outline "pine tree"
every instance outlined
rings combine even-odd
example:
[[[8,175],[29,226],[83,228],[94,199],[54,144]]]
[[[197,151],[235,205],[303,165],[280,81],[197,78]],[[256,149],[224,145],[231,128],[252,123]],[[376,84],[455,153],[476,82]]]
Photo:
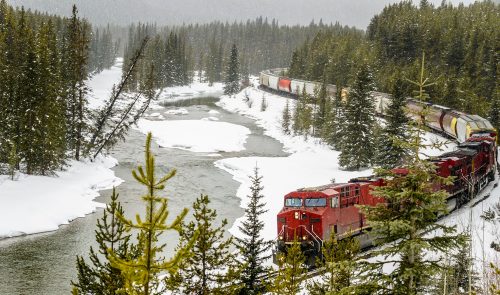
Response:
[[[374,90],[374,84],[372,74],[369,67],[365,65],[358,71],[355,81],[350,90],[345,107],[345,120],[343,128],[342,140],[340,147],[339,165],[349,170],[357,170],[369,166],[373,159],[374,141],[373,132],[375,111],[373,101],[371,97],[370,92]]]
[[[437,217],[447,213],[446,199],[448,194],[445,190],[436,190],[436,185],[449,185],[451,180],[437,175],[435,165],[420,157],[420,152],[424,145],[421,138],[425,132],[425,108],[419,116],[421,119],[410,129],[410,139],[408,143],[401,143],[401,147],[409,149],[410,153],[405,166],[407,173],[395,173],[390,170],[380,170],[376,173],[385,179],[385,185],[377,188],[372,192],[375,196],[384,198],[385,202],[372,206],[365,206],[361,207],[362,212],[366,215],[368,224],[372,225],[372,235],[376,245],[385,244],[384,247],[373,251],[373,255],[385,257],[385,259],[369,263],[375,270],[375,280],[381,288],[383,293],[389,292],[393,294],[424,294],[429,291],[430,281],[433,275],[439,268],[440,254],[457,248],[463,240],[463,236],[455,234],[455,228],[437,223]],[[418,95],[420,99],[425,100],[425,87],[430,84],[428,79],[424,75],[424,63],[422,59],[422,69],[417,84],[419,88]],[[392,271],[389,275],[380,270],[386,263],[391,263]],[[434,253],[438,258],[430,257],[425,253]],[[436,233],[430,236],[424,235],[429,232]]]
[[[125,286],[122,291],[132,295],[137,294],[147,295],[162,293],[159,289],[159,274],[164,271],[175,272],[178,268],[180,262],[187,257],[188,253],[192,247],[197,235],[193,236],[192,240],[188,241],[183,248],[179,248],[171,259],[167,260],[159,255],[166,244],[158,244],[158,238],[163,232],[172,230],[179,232],[181,224],[188,211],[186,208],[169,224],[166,223],[169,213],[166,198],[158,196],[158,192],[165,189],[166,182],[176,174],[176,169],[172,170],[166,175],[158,179],[155,169],[155,160],[154,156],[151,152],[151,142],[152,136],[150,132],[147,137],[145,151],[145,167],[139,166],[132,174],[137,181],[147,187],[147,192],[142,198],[146,205],[144,218],[137,214],[134,222],[125,218],[123,214],[117,214],[117,218],[124,224],[127,231],[133,229],[138,231],[138,249],[139,253],[138,257],[130,258],[120,258],[116,252],[110,251],[109,255],[112,267],[120,269],[125,281]]]
[[[400,143],[408,141],[408,136],[407,132],[409,120],[406,114],[405,109],[406,101],[403,90],[403,80],[396,79],[392,93],[391,102],[386,112],[386,124],[377,140],[378,144],[377,149],[376,164],[384,168],[393,168],[402,164],[407,156],[407,151],[403,148],[402,148]]]
[[[314,131],[315,129],[314,135],[322,134],[321,130],[323,129],[327,115],[329,100],[330,100],[328,96],[326,85],[326,81],[324,80],[317,92],[317,96],[318,106],[317,110],[315,110],[314,121],[313,120]]]
[[[244,220],[239,228],[244,236],[243,238],[236,238],[235,244],[238,250],[241,267],[238,271],[240,275],[239,282],[241,286],[239,293],[244,295],[261,294],[265,293],[267,286],[261,281],[262,277],[268,274],[269,270],[263,263],[271,257],[270,252],[272,245],[271,241],[265,240],[262,236],[262,231],[264,227],[264,223],[259,217],[268,211],[264,209],[265,205],[262,201],[264,197],[261,193],[263,189],[261,184],[262,178],[258,172],[258,168],[255,167],[254,174],[251,178],[252,183],[251,190],[250,201],[245,211]]]
[[[73,8],[72,17],[68,20],[67,31],[65,38],[65,55],[63,61],[63,79],[65,82],[65,95],[67,107],[67,142],[69,147],[73,152],[75,159],[79,161],[81,153],[85,147],[85,139],[84,135],[87,129],[87,100],[88,86],[85,84],[88,77],[87,67],[88,47],[88,25],[77,17],[78,10],[74,4]]]
[[[230,252],[229,248],[232,243],[232,238],[224,239],[224,228],[227,224],[227,219],[223,220],[220,226],[216,227],[214,223],[216,219],[217,215],[216,211],[209,208],[210,201],[207,195],[201,195],[193,205],[194,212],[193,213],[194,221],[183,225],[180,231],[180,242],[177,248],[181,249],[187,246],[193,238],[195,239],[192,250],[190,251],[189,256],[180,263],[178,272],[169,276],[166,280],[167,287],[171,290],[180,290],[187,294],[197,294],[201,295],[220,294],[228,294],[229,285],[232,283],[232,275],[229,268],[233,266],[234,262],[234,257]],[[194,233],[198,233],[197,238]]]
[[[297,294],[300,290],[300,285],[302,281],[302,276],[306,271],[304,254],[302,252],[300,243],[295,236],[292,246],[288,250],[286,254],[278,254],[278,258],[277,258],[279,270],[274,280],[271,290],[273,294],[280,295],[290,295]]]
[[[238,50],[235,43],[232,45],[229,61],[227,66],[225,79],[224,94],[228,95],[232,95],[238,93],[240,86],[239,61],[238,54]]]
[[[130,241],[131,235],[126,233],[125,224],[116,215],[123,215],[124,211],[118,200],[119,196],[113,187],[111,201],[106,207],[101,218],[97,221],[96,240],[99,246],[97,252],[90,246],[89,260],[91,264],[87,264],[84,257],[77,256],[78,281],[71,283],[80,294],[116,294],[120,289],[124,288],[124,280],[119,269],[112,266],[109,260],[110,251],[117,257],[121,259],[131,258],[137,256],[136,250]]]
[[[360,248],[359,241],[352,236],[339,240],[332,234],[330,239],[323,244],[322,251],[322,257],[317,259],[316,266],[325,270],[319,276],[308,283],[307,288],[311,295],[347,293],[352,293],[355,289],[355,272],[359,271],[360,263],[356,261],[356,256],[359,252]]]
[[[289,105],[289,99],[287,99],[285,106],[282,113],[282,129],[283,133],[289,135],[291,132],[290,127],[291,121],[291,117]]]

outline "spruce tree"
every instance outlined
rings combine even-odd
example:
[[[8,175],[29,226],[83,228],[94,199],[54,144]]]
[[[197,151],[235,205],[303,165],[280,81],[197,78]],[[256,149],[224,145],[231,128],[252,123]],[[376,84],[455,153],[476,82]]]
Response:
[[[375,281],[379,284],[382,293],[415,295],[428,293],[432,277],[439,268],[439,264],[442,259],[442,254],[458,247],[463,240],[463,236],[455,234],[455,228],[450,226],[437,223],[437,217],[447,213],[446,199],[448,194],[445,190],[436,190],[436,185],[449,185],[452,180],[438,176],[434,164],[420,157],[420,150],[427,145],[422,143],[422,136],[426,133],[425,116],[425,107],[417,121],[410,129],[410,141],[401,144],[402,147],[408,149],[410,153],[405,165],[407,173],[395,173],[390,170],[380,170],[376,173],[386,181],[384,186],[375,188],[372,194],[386,201],[375,206],[362,206],[361,209],[372,228],[372,236],[376,245],[386,244],[381,248],[376,249],[372,252],[374,256],[380,256],[386,258],[368,262],[375,270]],[[431,83],[424,75],[424,62],[422,59],[422,68],[416,84],[419,86],[418,99],[425,100],[425,87]],[[389,273],[384,273],[381,268],[390,263],[393,270]],[[434,253],[433,258],[425,254]]]
[[[255,167],[254,174],[251,178],[252,183],[251,190],[250,201],[245,211],[244,220],[239,228],[243,235],[243,238],[236,238],[235,244],[238,250],[241,266],[237,271],[240,275],[238,280],[241,288],[239,293],[244,295],[261,294],[265,293],[267,286],[261,279],[269,273],[269,269],[263,263],[271,257],[270,252],[273,242],[265,240],[262,236],[262,231],[264,227],[264,222],[259,218],[268,210],[264,209],[265,205],[262,201],[264,197],[261,193],[264,187],[261,185],[262,179],[258,172],[258,168]]]
[[[391,98],[391,102],[386,112],[386,124],[377,140],[377,155],[374,163],[384,168],[393,168],[402,164],[407,156],[407,151],[401,147],[401,142],[405,142],[408,141],[408,134],[407,132],[409,120],[405,111],[406,99],[404,94],[403,81],[402,79],[397,79],[394,84]]]
[[[186,207],[170,224],[165,223],[169,215],[167,198],[161,197],[157,194],[165,188],[166,182],[176,174],[176,169],[171,170],[166,176],[158,178],[155,169],[155,159],[151,151],[152,134],[148,133],[146,141],[145,152],[145,166],[140,166],[132,172],[135,179],[147,188],[147,193],[141,197],[146,204],[144,217],[136,215],[135,222],[125,218],[123,214],[117,213],[117,218],[124,224],[127,231],[134,229],[138,231],[138,257],[126,258],[120,258],[116,251],[110,251],[109,255],[112,266],[120,270],[124,278],[125,286],[121,291],[131,295],[137,294],[148,295],[161,293],[159,276],[161,272],[175,272],[178,268],[181,261],[186,258],[197,236],[196,234],[182,248],[178,248],[174,256],[168,260],[160,256],[165,244],[158,243],[159,236],[166,231],[180,231],[180,226],[188,211]]]
[[[194,244],[187,258],[180,262],[179,271],[167,277],[166,282],[167,288],[173,291],[180,290],[187,294],[197,294],[201,295],[220,294],[227,294],[233,279],[230,271],[234,264],[234,257],[230,252],[230,247],[232,243],[232,238],[224,239],[224,229],[227,224],[227,219],[223,220],[219,227],[215,225],[217,214],[215,210],[209,208],[210,201],[207,195],[201,195],[193,204],[193,214],[194,220],[187,224],[183,224],[180,231],[180,241],[177,249],[182,249],[194,239]]]
[[[232,95],[238,93],[240,86],[239,60],[238,55],[238,50],[235,43],[232,46],[230,55],[226,71],[225,79],[224,94],[228,95]]]
[[[323,244],[321,257],[318,257],[316,264],[317,268],[324,268],[324,272],[314,279],[307,283],[308,294],[316,295],[346,293],[351,294],[355,289],[355,272],[359,271],[360,265],[356,256],[360,250],[359,241],[354,237],[350,236],[339,241],[334,235],[331,235],[328,241]]]
[[[282,126],[282,130],[284,134],[289,135],[291,132],[290,128],[291,126],[291,117],[289,105],[289,99],[287,98],[285,106],[282,113],[282,122],[281,120]]]
[[[111,196],[111,201],[106,207],[101,218],[97,222],[97,230],[95,230],[96,241],[98,244],[98,251],[96,252],[93,247],[90,247],[89,259],[91,264],[87,263],[84,257],[77,256],[77,262],[78,280],[71,283],[80,294],[115,294],[124,287],[124,280],[119,269],[111,265],[109,259],[110,251],[117,257],[121,259],[131,258],[137,256],[137,252],[130,241],[131,235],[126,232],[125,225],[117,216],[118,214],[123,215],[124,211],[118,200],[119,196],[114,187]]]
[[[295,236],[292,246],[287,250],[286,254],[280,253],[277,258],[278,268],[278,272],[274,280],[273,285],[271,288],[272,294],[281,295],[290,295],[297,294],[300,290],[300,285],[302,281],[302,275],[306,273],[307,269],[305,265],[305,258],[302,252],[300,243]]]
[[[87,121],[88,117],[87,106],[87,95],[89,90],[86,81],[88,77],[87,67],[88,47],[88,25],[77,16],[78,10],[74,4],[71,18],[67,22],[67,32],[64,40],[65,48],[65,55],[63,61],[63,79],[65,83],[65,94],[67,109],[67,142],[69,147],[73,152],[75,159],[79,160],[85,146],[85,134],[87,130]]]
[[[322,133],[322,129],[325,123],[326,118],[327,116],[328,106],[330,99],[328,96],[326,85],[326,81],[324,80],[317,92],[317,97],[316,101],[318,102],[318,106],[315,112],[313,124],[315,130],[314,135],[321,135]]]
[[[373,159],[374,141],[373,130],[375,119],[375,112],[373,100],[370,94],[374,89],[374,83],[371,71],[368,65],[363,65],[357,74],[355,81],[351,87],[344,110],[345,112],[345,121],[342,128],[343,132],[341,139],[340,148],[339,165],[349,170],[357,170],[369,166]]]

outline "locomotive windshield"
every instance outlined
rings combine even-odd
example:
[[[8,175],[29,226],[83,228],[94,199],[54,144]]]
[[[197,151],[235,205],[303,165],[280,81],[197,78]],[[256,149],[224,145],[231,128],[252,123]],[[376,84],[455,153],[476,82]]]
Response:
[[[326,207],[327,202],[326,199],[327,198],[307,198],[309,199],[305,199],[305,206],[308,207]]]
[[[285,201],[285,206],[288,207],[301,207],[302,205],[302,199],[300,198],[287,198]]]

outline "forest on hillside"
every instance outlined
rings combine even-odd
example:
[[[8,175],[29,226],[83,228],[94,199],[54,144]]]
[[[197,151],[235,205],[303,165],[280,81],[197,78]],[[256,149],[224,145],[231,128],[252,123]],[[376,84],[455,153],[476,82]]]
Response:
[[[372,18],[371,22],[364,34],[353,32],[338,36],[324,29],[310,40],[306,41],[293,52],[289,73],[291,77],[325,82],[344,86],[350,85],[354,80],[356,72],[364,65],[369,65],[373,72],[376,89],[383,92],[390,92],[397,77],[414,80],[419,73],[422,54],[425,53],[425,70],[435,83],[426,89],[431,101],[440,104],[466,112],[488,117],[494,104],[499,100],[499,80],[500,24],[500,5],[491,1],[477,2],[468,6],[461,5],[455,6],[443,1],[441,5],[435,7],[426,0],[422,0],[418,6],[409,1],[389,5],[380,13]],[[406,83],[404,91],[408,95],[412,94],[413,85]]]
[[[351,33],[361,35],[363,31],[338,24],[328,24],[311,22],[308,26],[295,26],[281,25],[275,20],[270,20],[260,17],[254,20],[237,23],[212,22],[208,24],[193,24],[178,26],[162,27],[151,24],[139,24],[131,25],[128,30],[124,56],[126,61],[146,36],[150,37],[151,41],[143,59],[141,68],[138,72],[137,85],[140,85],[142,79],[148,71],[150,64],[154,64],[159,78],[168,81],[160,84],[164,86],[182,85],[194,79],[194,73],[205,73],[205,77],[198,77],[210,83],[224,80],[224,72],[232,44],[236,45],[239,52],[240,70],[242,77],[246,77],[250,74],[256,74],[265,69],[288,66],[293,51],[300,45],[322,31],[327,31],[334,35],[339,36]],[[162,67],[170,68],[162,73]]]

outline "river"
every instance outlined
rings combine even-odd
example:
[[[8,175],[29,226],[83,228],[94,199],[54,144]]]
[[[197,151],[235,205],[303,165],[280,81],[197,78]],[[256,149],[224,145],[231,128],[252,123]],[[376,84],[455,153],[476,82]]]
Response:
[[[222,158],[256,156],[284,156],[281,143],[270,137],[263,135],[263,131],[252,120],[237,114],[226,112],[214,104],[218,99],[214,97],[210,97],[176,102],[166,106],[182,106],[189,111],[188,115],[169,117],[176,120],[194,120],[208,117],[208,110],[218,110],[220,121],[241,125],[250,129],[252,133],[248,138],[243,152],[219,153],[221,157],[209,157],[205,155],[177,149],[162,148],[153,143],[153,151],[156,155],[157,171],[162,175],[173,168],[177,168],[177,175],[167,183],[166,195],[169,199],[169,208],[172,218],[185,207],[190,207],[194,200],[202,193],[210,196],[212,208],[216,209],[220,220],[227,219],[230,225],[245,212],[240,207],[240,200],[235,195],[239,184],[232,179],[231,175],[215,167],[213,162]],[[102,209],[97,212],[75,220],[56,231],[52,232],[0,240],[0,294],[69,294],[71,289],[70,281],[76,279],[76,255],[88,256],[89,246],[96,246],[94,233],[96,221],[102,216]],[[144,211],[143,203],[140,198],[145,189],[132,178],[131,170],[143,162],[143,154],[145,135],[134,129],[129,131],[125,141],[119,144],[111,151],[111,155],[119,161],[119,165],[114,168],[116,175],[125,181],[117,189],[120,195],[120,200],[129,218]],[[170,255],[177,242],[176,234],[162,235],[162,241],[167,243],[165,256]],[[109,201],[110,191],[102,191],[100,197],[95,200],[105,203]],[[155,110],[150,112],[162,112],[165,110]]]

